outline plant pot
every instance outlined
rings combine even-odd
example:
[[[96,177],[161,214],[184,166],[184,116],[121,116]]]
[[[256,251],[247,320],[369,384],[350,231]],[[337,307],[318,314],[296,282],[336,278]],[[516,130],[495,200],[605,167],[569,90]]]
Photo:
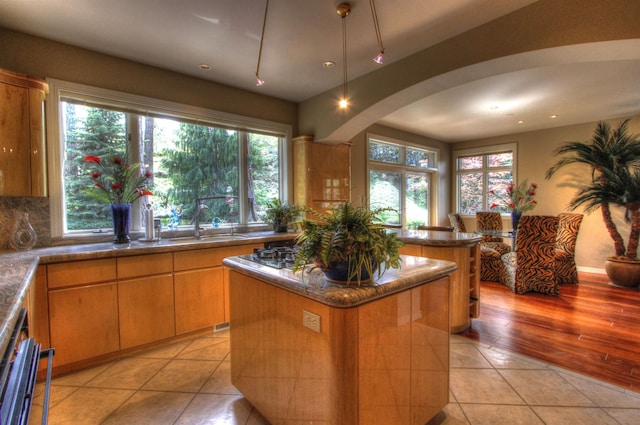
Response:
[[[353,284],[367,284],[371,282],[371,278],[369,274],[365,268],[362,269],[359,283],[357,279],[357,276],[350,280],[349,282],[348,277],[349,276],[348,263],[347,262],[342,262],[338,263],[334,263],[331,267],[326,269],[321,269],[327,280],[333,283],[346,284],[344,285]]]
[[[129,231],[130,215],[131,204],[127,203],[128,204],[111,204],[111,210],[112,214],[114,238],[113,242],[117,244],[122,243],[130,243]]]
[[[636,261],[627,259],[623,259],[610,257],[605,261],[605,268],[607,275],[611,281],[612,284],[616,286],[628,288],[635,288],[640,286],[640,261]]]
[[[286,224],[278,223],[274,223],[274,232],[277,233],[286,233],[288,230],[288,225]]]

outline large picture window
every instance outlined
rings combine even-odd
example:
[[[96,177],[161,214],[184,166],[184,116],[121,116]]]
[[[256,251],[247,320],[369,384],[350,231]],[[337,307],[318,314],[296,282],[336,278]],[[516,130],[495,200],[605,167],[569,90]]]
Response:
[[[286,175],[283,170],[287,130],[284,126],[279,134],[270,128],[263,129],[257,124],[249,129],[245,122],[234,125],[233,121],[216,122],[215,114],[208,120],[195,116],[187,109],[177,113],[174,104],[170,115],[151,100],[157,109],[142,113],[128,102],[114,102],[111,95],[102,99],[89,89],[85,93],[61,88],[58,92],[57,107],[60,142],[57,157],[59,161],[60,178],[51,182],[60,192],[58,235],[108,231],[111,226],[109,207],[94,200],[82,191],[91,184],[89,176],[92,166],[83,159],[88,155],[108,158],[117,155],[141,164],[141,168],[152,173],[150,181],[153,196],[143,197],[133,205],[132,219],[133,231],[140,228],[141,207],[151,203],[156,217],[160,217],[164,227],[178,229],[182,226],[193,226],[196,198],[207,198],[199,209],[200,223],[214,223],[218,226],[257,225],[262,223],[266,204],[272,198],[286,199]],[[136,97],[136,102],[145,101]]]
[[[410,228],[431,224],[431,210],[432,176],[436,171],[436,152],[422,148],[407,146],[399,142],[368,137],[369,197],[369,208],[389,207],[395,210],[384,215],[383,219],[386,225]]]
[[[456,171],[456,186],[457,210],[460,215],[474,215],[479,211],[488,211],[490,205],[495,201],[489,191],[503,187],[513,181],[515,168],[516,144],[505,145],[453,152]],[[497,209],[493,211],[505,213],[508,212]]]

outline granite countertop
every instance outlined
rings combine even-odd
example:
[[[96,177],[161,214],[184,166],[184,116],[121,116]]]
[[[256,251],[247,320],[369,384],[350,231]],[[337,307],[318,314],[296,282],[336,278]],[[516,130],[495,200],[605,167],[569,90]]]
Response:
[[[319,302],[333,307],[346,308],[354,307],[391,294],[399,292],[448,275],[458,268],[454,262],[411,256],[402,255],[402,268],[387,270],[382,276],[375,279],[373,283],[358,285],[354,283],[348,286],[332,283],[326,280],[319,269],[315,269],[308,273],[298,272],[294,273],[287,269],[278,269],[252,262],[245,256],[228,257],[223,260],[223,264],[231,269]]]
[[[482,241],[482,236],[477,234],[471,233],[425,230],[412,230],[398,229],[396,232],[398,236],[403,242],[408,243],[431,246],[454,247],[467,247],[472,246]]]
[[[0,251],[0,275],[2,279],[0,286],[0,355],[6,350],[12,330],[18,318],[18,315],[29,289],[29,285],[39,264],[136,255],[179,251],[266,242],[266,241],[289,240],[296,236],[292,233],[276,233],[270,231],[229,235],[208,235],[199,240],[189,236],[179,237],[152,242],[133,241],[128,244],[99,243],[75,245],[67,245],[43,248],[26,251]]]

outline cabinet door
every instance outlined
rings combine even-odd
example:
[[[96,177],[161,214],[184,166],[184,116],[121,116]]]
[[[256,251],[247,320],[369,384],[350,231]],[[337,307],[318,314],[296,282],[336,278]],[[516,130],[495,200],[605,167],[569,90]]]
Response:
[[[31,192],[31,186],[29,144],[29,127],[28,90],[24,88],[6,84],[0,84],[0,133],[0,138],[3,144],[3,148],[0,152],[0,196],[29,196]]]
[[[22,74],[0,69],[0,127],[0,139],[2,146],[0,153],[0,196],[47,196],[46,171],[46,159],[44,129],[44,102],[48,87],[45,81],[34,79]]]
[[[213,326],[225,322],[223,279],[223,271],[222,267],[204,269],[175,273],[174,279],[175,287],[175,296],[176,334],[181,334]]]
[[[173,274],[167,274],[135,279],[118,281],[118,305],[120,329],[120,348],[125,349],[175,336],[174,305]]]
[[[55,362],[56,366],[75,362],[113,352],[119,350],[118,327],[117,284],[113,282],[109,283],[50,291],[48,295],[49,307],[50,338],[51,346],[55,348]]]

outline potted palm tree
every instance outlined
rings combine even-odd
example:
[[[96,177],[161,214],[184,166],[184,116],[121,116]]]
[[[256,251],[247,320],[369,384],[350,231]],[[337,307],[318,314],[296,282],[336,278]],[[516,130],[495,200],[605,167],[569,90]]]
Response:
[[[566,165],[575,163],[587,165],[591,172],[591,179],[586,182],[577,182],[580,188],[578,194],[570,201],[569,208],[574,209],[582,205],[588,213],[600,208],[605,226],[614,243],[615,255],[606,259],[605,270],[614,285],[633,287],[640,285],[640,261],[638,257],[638,245],[640,233],[640,138],[628,132],[628,119],[622,122],[613,130],[607,122],[598,122],[592,138],[586,142],[567,142],[554,151],[557,156],[562,156],[547,172],[546,176],[549,180],[558,170]],[[629,224],[629,232],[626,246],[612,212],[613,208],[623,208],[625,221]]]
[[[293,203],[282,202],[279,198],[273,198],[266,204],[267,208],[265,212],[265,221],[271,224],[274,228],[274,232],[278,233],[283,232],[287,232],[289,225],[295,223],[299,218],[302,211],[301,207]]]
[[[349,283],[355,280],[359,285],[371,280],[375,274],[382,275],[388,268],[399,268],[401,260],[398,250],[403,244],[396,234],[387,231],[378,216],[391,208],[381,208],[370,210],[365,207],[355,207],[347,201],[324,213],[307,208],[303,210],[318,220],[303,219],[300,223],[301,233],[296,240],[297,252],[293,268],[294,272],[302,269],[309,264],[313,264],[321,269],[328,280],[341,283]]]

